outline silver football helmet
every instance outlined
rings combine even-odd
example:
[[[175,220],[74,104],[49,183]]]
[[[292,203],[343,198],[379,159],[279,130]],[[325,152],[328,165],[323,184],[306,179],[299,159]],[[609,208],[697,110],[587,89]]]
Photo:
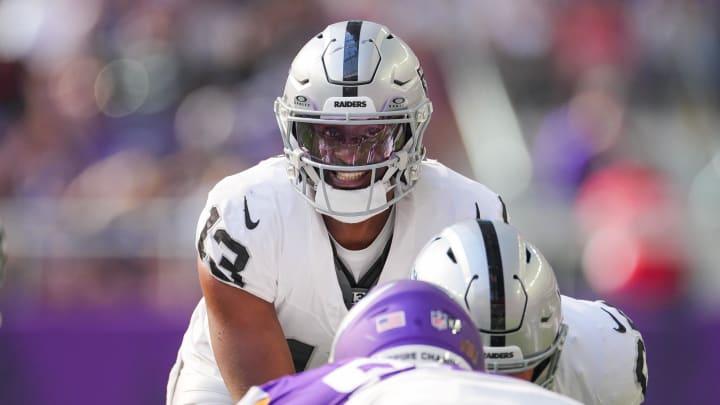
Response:
[[[553,270],[541,253],[521,236],[515,228],[501,221],[470,220],[447,227],[421,250],[414,264],[412,278],[431,282],[444,288],[467,309],[482,335],[485,355],[485,366],[487,371],[511,374],[533,369],[532,381],[544,387],[550,387],[554,380],[554,375],[567,331],[567,326],[562,323],[561,302],[558,286]]]
[[[293,185],[317,211],[345,222],[359,222],[385,210],[411,191],[418,179],[421,161],[426,153],[421,140],[433,112],[419,61],[410,48],[384,26],[368,21],[345,21],[330,25],[308,42],[299,52],[292,63],[283,95],[275,101],[275,113],[284,143],[284,153],[289,162],[288,174]]]

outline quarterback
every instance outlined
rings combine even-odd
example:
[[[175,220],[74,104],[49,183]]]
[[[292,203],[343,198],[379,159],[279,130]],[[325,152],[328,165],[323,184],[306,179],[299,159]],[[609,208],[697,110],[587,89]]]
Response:
[[[408,277],[413,259],[428,239],[449,224],[468,218],[506,219],[505,207],[498,195],[482,185],[426,158],[422,138],[433,112],[422,69],[412,50],[384,26],[368,21],[346,21],[330,25],[307,42],[292,62],[284,92],[275,102],[275,112],[284,146],[284,154],[221,180],[209,193],[207,203],[200,215],[196,235],[198,270],[203,295],[192,316],[168,381],[167,404],[233,404],[252,386],[327,362],[334,333],[346,313],[374,284]]]
[[[577,404],[577,402],[550,392],[530,383],[508,377],[483,373],[482,340],[467,312],[443,290],[429,283],[411,280],[400,280],[377,287],[352,309],[342,323],[333,343],[331,356],[334,361],[327,365],[295,375],[281,378],[251,389],[238,405],[323,404],[499,404]]]
[[[648,378],[643,338],[633,322],[619,310],[601,301],[584,301],[560,295],[553,269],[537,248],[527,241],[510,225],[498,221],[468,220],[447,227],[421,250],[413,267],[412,278],[440,285],[466,307],[482,336],[487,370],[510,375],[527,380],[590,405],[631,405],[643,402]]]

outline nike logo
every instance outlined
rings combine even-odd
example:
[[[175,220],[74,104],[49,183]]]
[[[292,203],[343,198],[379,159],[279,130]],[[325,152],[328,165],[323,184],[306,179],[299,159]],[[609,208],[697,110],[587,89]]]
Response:
[[[604,308],[600,308],[604,311],[617,323],[618,327],[613,329],[621,334],[626,333],[626,329],[612,313],[608,311]]]
[[[549,321],[552,315],[553,314],[551,314],[546,317],[541,317],[540,321],[542,322],[540,323],[545,323],[545,322]]]
[[[481,217],[479,207],[477,202],[475,203],[476,213],[476,219],[481,219]]]
[[[255,221],[252,221],[250,217],[249,209],[248,208],[247,197],[245,197],[244,200],[244,205],[245,223],[246,227],[250,230],[251,230],[255,229],[258,225],[259,223],[259,219]]]

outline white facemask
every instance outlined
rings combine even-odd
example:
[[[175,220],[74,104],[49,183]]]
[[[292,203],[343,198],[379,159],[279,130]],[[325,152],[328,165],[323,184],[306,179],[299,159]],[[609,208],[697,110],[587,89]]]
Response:
[[[378,208],[387,203],[387,188],[384,181],[376,181],[372,185],[362,189],[346,190],[334,188],[327,184],[318,186],[315,197],[315,201],[319,209],[330,211],[328,215],[337,220],[344,223],[358,223],[366,220],[378,214],[377,213],[353,216],[341,215],[336,215],[342,213],[360,213],[368,211],[368,201],[370,197],[370,193],[372,190],[372,200],[370,204],[369,211]],[[325,197],[325,195],[329,201],[329,207]]]

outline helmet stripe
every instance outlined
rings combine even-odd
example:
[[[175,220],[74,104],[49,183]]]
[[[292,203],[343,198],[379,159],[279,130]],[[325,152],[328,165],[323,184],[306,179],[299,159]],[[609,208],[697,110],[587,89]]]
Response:
[[[343,81],[358,81],[359,48],[359,38],[362,25],[362,21],[349,21],[346,26],[346,30],[344,46],[344,50]]]
[[[362,25],[362,21],[350,21],[347,23],[344,46],[343,82],[352,81],[358,82],[359,48],[359,38]],[[358,97],[358,86],[343,86],[343,97]]]
[[[506,326],[505,287],[503,269],[498,237],[493,223],[488,221],[477,221],[480,227],[483,238],[487,258],[490,294],[490,313],[491,330],[504,330]],[[505,346],[505,336],[499,335],[492,335],[490,347]]]

